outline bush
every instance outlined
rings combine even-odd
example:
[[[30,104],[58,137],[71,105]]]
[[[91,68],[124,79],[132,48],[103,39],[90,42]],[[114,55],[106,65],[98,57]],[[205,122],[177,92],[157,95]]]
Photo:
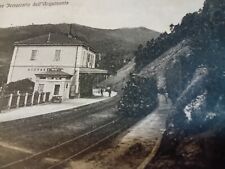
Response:
[[[8,84],[7,85],[6,89],[6,93],[14,93],[18,91],[22,92],[23,93],[29,92],[27,93],[33,92],[34,86],[34,82],[30,81],[32,80],[26,79],[22,79],[24,80],[20,80],[15,82],[11,82]]]
[[[127,81],[127,85],[124,89],[124,92],[119,104],[119,109],[123,115],[128,116],[133,116],[137,117],[138,116],[142,116],[147,114],[154,110],[157,105],[158,101],[157,96],[157,85],[155,77],[153,78],[145,78],[136,76],[132,76],[128,82]]]

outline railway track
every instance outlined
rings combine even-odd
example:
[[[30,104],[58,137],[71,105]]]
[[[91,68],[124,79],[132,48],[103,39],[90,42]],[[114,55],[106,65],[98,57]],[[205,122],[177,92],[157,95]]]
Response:
[[[70,110],[62,111],[56,113],[52,113],[35,117],[23,119],[16,120],[12,122],[6,122],[0,123],[0,132],[6,132],[10,130],[18,131],[22,129],[27,132],[32,130],[37,129],[37,127],[45,128],[50,127],[55,125],[55,121],[57,121],[57,124],[61,124],[66,123],[69,121],[72,121],[83,116],[87,116],[87,115],[96,113],[100,111],[109,107],[115,106],[119,100],[118,96],[106,100],[98,103],[97,103],[85,106],[83,106],[79,108],[75,108]],[[25,126],[29,126],[30,127],[25,127]],[[101,106],[98,105],[101,104]],[[63,119],[62,117],[63,114]]]
[[[73,110],[62,112],[53,113],[50,115],[43,116],[25,119],[23,120],[13,121],[8,123],[0,124],[0,137],[1,141],[9,144],[15,146],[27,149],[36,152],[43,150],[58,144],[64,142],[77,136],[92,130],[106,123],[119,117],[120,116],[116,115],[117,109],[116,107],[118,99],[114,97],[104,101],[80,108]],[[4,149],[1,149],[0,157],[1,155],[0,161],[0,166],[2,165],[20,158],[26,156],[26,154],[15,152],[15,155],[10,155],[11,150],[7,148],[7,153],[3,153]],[[103,117],[108,114],[116,114],[113,116]],[[54,118],[49,118],[49,116],[54,116]],[[99,120],[96,119],[99,115]],[[101,117],[102,112],[103,116]]]
[[[128,120],[123,118],[119,118],[108,123],[102,125],[90,131],[59,144],[29,156],[25,158],[14,161],[4,165],[0,167],[0,169],[22,169],[26,168],[33,169],[62,169],[67,163],[71,159],[75,158],[107,140],[122,132],[123,131],[134,123],[134,120]]]

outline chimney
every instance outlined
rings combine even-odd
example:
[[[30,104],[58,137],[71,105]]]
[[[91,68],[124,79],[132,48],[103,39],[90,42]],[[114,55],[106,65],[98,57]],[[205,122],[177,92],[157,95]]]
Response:
[[[68,38],[73,38],[72,31],[72,24],[70,24],[68,35]]]
[[[49,31],[48,40],[47,38],[47,43],[49,43],[50,42],[51,34]]]

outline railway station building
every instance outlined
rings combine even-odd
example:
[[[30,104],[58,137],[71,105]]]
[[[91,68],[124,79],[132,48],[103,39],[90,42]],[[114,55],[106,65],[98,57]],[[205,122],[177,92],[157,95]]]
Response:
[[[24,79],[29,79],[36,83],[35,84],[34,90],[40,92],[51,92],[51,96],[57,95],[61,95],[64,99],[82,97],[87,97],[92,95],[92,90],[93,86],[96,81],[95,79],[99,77],[103,77],[107,76],[107,70],[98,69],[95,67],[96,63],[96,53],[95,49],[88,44],[82,41],[70,34],[64,34],[51,33],[24,40],[14,43],[14,50],[10,66],[7,82],[8,83]]]

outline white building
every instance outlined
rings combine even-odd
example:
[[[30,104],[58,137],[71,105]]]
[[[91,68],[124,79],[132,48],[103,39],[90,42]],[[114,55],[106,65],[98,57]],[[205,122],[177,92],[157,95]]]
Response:
[[[48,71],[36,74],[36,79],[35,84],[34,91],[43,92],[49,92],[50,94],[50,98],[52,98],[54,96],[61,96],[62,98],[62,100],[69,98],[70,94],[70,90],[71,80],[72,75],[69,74],[64,72],[60,69],[48,69]]]
[[[85,89],[88,84],[90,88],[89,82],[92,82],[96,74],[107,74],[106,70],[95,69],[96,51],[86,43],[70,35],[51,33],[48,34],[29,39],[17,42],[15,42],[14,46],[14,50],[8,76],[7,83],[28,78],[35,82],[36,82],[35,89],[36,90],[40,89],[45,92],[49,92],[50,88],[54,91],[51,86],[54,79],[52,79],[51,83],[47,82],[48,76],[45,81],[44,79],[40,80],[40,74],[49,74],[45,72],[47,72],[50,70],[57,69],[66,73],[72,77],[69,81],[69,92],[70,97],[74,97],[82,95],[83,90],[85,96]],[[64,78],[59,77],[55,77],[54,87],[62,87],[62,84],[60,84],[59,80],[64,80],[68,81],[69,80]],[[38,82],[41,87],[36,86]],[[90,80],[89,78],[93,78]]]

